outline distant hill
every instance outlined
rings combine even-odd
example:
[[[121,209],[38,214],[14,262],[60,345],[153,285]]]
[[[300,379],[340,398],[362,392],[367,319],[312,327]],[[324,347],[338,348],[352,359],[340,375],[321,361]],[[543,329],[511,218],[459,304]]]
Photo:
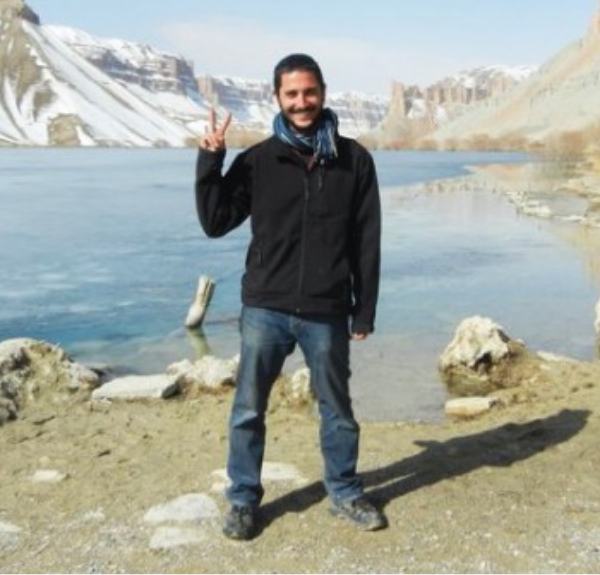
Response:
[[[435,128],[427,137],[434,146],[442,148],[469,147],[513,147],[534,149],[561,135],[583,133],[589,130],[597,131],[600,121],[600,16],[597,12],[593,17],[587,33],[579,40],[567,46],[544,63],[537,71],[505,93],[478,103],[462,115]]]

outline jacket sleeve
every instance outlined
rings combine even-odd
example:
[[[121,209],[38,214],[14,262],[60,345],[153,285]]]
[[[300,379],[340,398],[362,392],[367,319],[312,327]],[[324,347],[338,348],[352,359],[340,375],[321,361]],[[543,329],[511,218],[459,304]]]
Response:
[[[366,150],[359,162],[358,173],[358,182],[354,207],[354,220],[352,228],[351,248],[353,305],[352,322],[351,329],[353,333],[369,334],[375,330],[375,316],[379,290],[381,255],[381,208],[378,182],[374,162],[372,157]]]
[[[212,152],[200,149],[196,165],[195,195],[197,212],[200,223],[207,236],[212,237],[220,237],[239,226],[249,216],[251,200],[249,169],[244,152],[237,156],[224,176],[223,167],[226,152]]]

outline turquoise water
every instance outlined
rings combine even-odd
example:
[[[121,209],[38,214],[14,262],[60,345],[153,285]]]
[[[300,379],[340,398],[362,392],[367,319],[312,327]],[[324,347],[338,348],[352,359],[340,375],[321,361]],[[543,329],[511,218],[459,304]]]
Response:
[[[237,353],[236,320],[239,308],[239,286],[248,235],[246,226],[220,240],[205,239],[197,222],[193,196],[194,150],[4,149],[0,151],[1,186],[0,235],[0,340],[16,337],[33,337],[60,344],[79,361],[110,364],[128,372],[160,373],[172,362],[207,352],[226,357]],[[353,390],[358,415],[367,419],[440,419],[446,393],[435,372],[437,359],[462,318],[476,314],[490,317],[534,349],[545,349],[585,359],[594,355],[593,308],[598,292],[597,281],[591,276],[580,253],[558,237],[548,222],[519,216],[505,198],[484,191],[422,193],[418,183],[464,174],[466,164],[524,160],[518,155],[423,152],[379,152],[375,154],[381,186],[384,215],[382,288],[376,335],[353,347]],[[187,332],[182,325],[201,273],[213,277],[218,284],[201,334]]]

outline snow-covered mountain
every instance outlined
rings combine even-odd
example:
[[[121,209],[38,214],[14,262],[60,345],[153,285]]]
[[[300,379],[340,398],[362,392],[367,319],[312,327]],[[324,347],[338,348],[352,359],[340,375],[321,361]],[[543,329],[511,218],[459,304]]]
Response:
[[[7,145],[60,145],[181,146],[194,134],[193,125],[188,125],[164,115],[149,91],[136,94],[127,85],[108,76],[68,46],[55,28],[41,26],[37,17],[19,0],[4,0],[0,5],[0,77],[2,81],[2,90],[0,94],[0,141]],[[181,105],[194,106],[198,112],[202,110],[199,104],[181,96]]]
[[[161,101],[161,109],[169,116],[184,122],[189,122],[189,111],[182,105],[181,98],[173,99],[173,95],[182,96],[202,106],[201,117],[206,118],[206,109],[211,106],[232,112],[235,125],[253,133],[270,133],[273,116],[279,111],[272,93],[272,85],[265,81],[219,76],[195,76],[193,63],[172,55],[158,52],[150,47],[118,39],[105,39],[94,37],[84,32],[65,27],[50,27],[52,31],[56,34],[71,48],[112,78],[125,84],[134,92],[142,98],[148,91]],[[329,94],[328,103],[338,114],[340,121],[340,132],[350,136],[357,136],[376,127],[386,114],[389,102],[388,98],[351,92]]]
[[[218,112],[231,111],[234,117],[232,132],[257,137],[270,133],[273,116],[278,110],[267,82],[221,77],[196,77],[193,63],[178,56],[157,51],[149,46],[118,39],[97,38],[83,31],[61,26],[45,26],[23,0],[1,0],[0,5],[0,145],[167,146],[183,146],[205,130],[210,107],[215,106]],[[387,113],[388,98],[350,93],[329,95],[328,103],[340,116],[340,132],[355,137],[374,128]]]
[[[118,39],[103,39],[97,38],[83,31],[61,26],[42,26],[45,31],[58,38],[68,47],[111,78],[127,88],[131,93],[169,118],[185,126],[193,133],[205,126],[200,119],[206,117],[208,105],[199,92],[194,73],[193,63],[171,54],[158,52],[150,46]]]
[[[0,0],[0,145],[137,146],[187,146],[206,129],[209,111],[214,105],[220,115],[231,110],[234,119],[230,132],[230,144],[244,145],[271,132],[272,119],[278,110],[270,83],[260,80],[196,75],[193,63],[179,56],[158,51],[149,46],[120,39],[97,38],[83,31],[61,26],[45,26],[23,0]],[[490,66],[458,73],[425,88],[394,82],[390,96],[372,96],[357,92],[327,93],[327,103],[339,116],[341,133],[377,146],[410,146],[422,135],[450,124],[458,126],[450,137],[465,129],[453,121],[459,117],[471,117],[471,110],[498,101],[517,86],[527,83],[535,70],[533,66],[518,67]]]
[[[264,132],[271,129],[272,119],[279,110],[274,98],[272,85],[268,82],[221,76],[204,76],[197,79],[202,94],[207,100],[232,111],[235,118],[248,129]],[[389,97],[363,94],[359,92],[327,93],[327,103],[338,115],[341,132],[346,135],[356,137],[375,128],[386,116],[389,105]]]

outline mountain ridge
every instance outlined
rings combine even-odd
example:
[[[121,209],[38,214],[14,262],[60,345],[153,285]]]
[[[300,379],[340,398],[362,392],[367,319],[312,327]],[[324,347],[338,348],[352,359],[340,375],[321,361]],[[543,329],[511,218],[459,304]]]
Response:
[[[97,38],[83,31],[63,26],[42,24],[38,15],[22,0],[0,0],[0,74],[4,89],[0,99],[0,145],[135,146],[183,146],[193,144],[196,137],[207,129],[209,111],[214,105],[220,115],[230,110],[235,118],[230,131],[233,145],[251,143],[271,133],[271,122],[278,109],[270,84],[265,81],[195,74],[193,61],[157,50],[148,45],[120,39]],[[559,54],[539,66],[485,66],[448,76],[425,88],[394,81],[391,87],[391,95],[368,95],[355,91],[327,94],[327,103],[340,116],[340,133],[358,138],[370,147],[423,147],[448,148],[472,145],[476,140],[485,147],[500,138],[520,143],[533,130],[531,118],[548,125],[546,137],[552,132],[554,123],[537,110],[549,104],[543,91],[522,87],[535,85]],[[588,60],[596,54],[600,26],[597,14],[591,25],[592,48],[579,59]],[[540,100],[541,104],[518,114],[515,94]],[[572,74],[574,63],[564,64],[563,83],[575,91],[580,89]],[[497,120],[489,116],[490,109],[499,109]],[[513,114],[517,126],[505,121]],[[500,128],[512,125],[512,132]]]

